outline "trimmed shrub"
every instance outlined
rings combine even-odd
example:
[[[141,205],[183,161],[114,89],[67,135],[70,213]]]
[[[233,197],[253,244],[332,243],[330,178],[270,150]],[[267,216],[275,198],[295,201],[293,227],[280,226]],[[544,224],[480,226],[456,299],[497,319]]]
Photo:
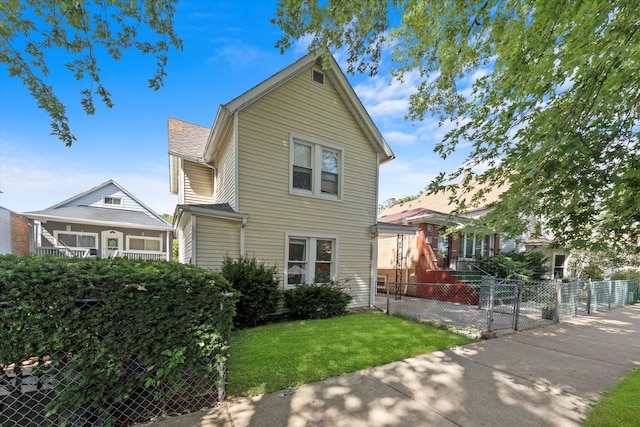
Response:
[[[275,313],[281,298],[281,292],[275,266],[268,266],[264,263],[258,263],[255,258],[241,257],[236,260],[226,257],[223,262],[221,273],[239,294],[236,306],[236,314],[233,320],[235,328],[242,328],[259,325],[265,322],[269,316]]]
[[[0,364],[5,366],[36,357],[61,367],[64,373],[55,387],[55,398],[46,409],[47,414],[88,414],[110,420],[107,425],[115,423],[114,410],[135,393],[154,393],[156,399],[164,401],[186,388],[183,376],[187,371],[201,378],[216,378],[218,366],[226,360],[235,302],[229,283],[220,275],[197,267],[163,261],[130,260],[125,258],[91,259],[1,255],[0,263]],[[224,379],[218,376],[219,386]]]
[[[537,251],[531,251],[527,252],[512,252],[496,255],[491,257],[481,256],[476,257],[479,268],[495,277],[503,278],[531,280],[534,281],[543,280],[544,276],[547,272],[546,261],[545,255],[541,252]]]
[[[285,307],[293,318],[300,319],[311,319],[335,317],[346,313],[346,307],[352,300],[352,296],[343,289],[344,282],[341,283],[333,280],[327,283],[301,284],[284,292],[284,299]]]

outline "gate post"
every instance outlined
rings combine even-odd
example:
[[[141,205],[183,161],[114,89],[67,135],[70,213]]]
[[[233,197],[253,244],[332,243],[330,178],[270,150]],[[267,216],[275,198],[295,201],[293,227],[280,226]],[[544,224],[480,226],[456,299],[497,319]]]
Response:
[[[390,315],[390,293],[389,289],[390,285],[388,281],[387,280],[386,287],[386,301],[387,315]]]
[[[489,292],[488,311],[487,315],[488,317],[488,324],[487,326],[488,332],[492,332],[493,316],[494,299],[495,289],[495,278],[491,277],[489,280]]]
[[[587,284],[587,314],[590,315],[591,313],[591,305],[592,293],[591,284],[591,280],[589,277]]]
[[[519,324],[520,308],[520,302],[522,294],[522,283],[523,282],[519,281],[517,282],[516,283],[516,287],[515,294],[516,292],[515,307],[514,329],[513,330],[518,331]]]

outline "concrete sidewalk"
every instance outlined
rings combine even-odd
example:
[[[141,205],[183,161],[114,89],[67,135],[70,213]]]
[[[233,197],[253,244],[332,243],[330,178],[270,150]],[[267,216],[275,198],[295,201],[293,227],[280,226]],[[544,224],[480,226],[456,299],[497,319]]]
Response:
[[[208,411],[167,419],[149,425],[156,427],[224,426],[228,427],[339,426],[489,426],[508,425],[531,426],[577,426],[599,396],[635,366],[640,366],[640,304],[576,319],[546,327],[507,335],[492,340],[479,342],[446,351],[437,352],[301,386],[294,390],[278,392],[249,398],[233,398]]]

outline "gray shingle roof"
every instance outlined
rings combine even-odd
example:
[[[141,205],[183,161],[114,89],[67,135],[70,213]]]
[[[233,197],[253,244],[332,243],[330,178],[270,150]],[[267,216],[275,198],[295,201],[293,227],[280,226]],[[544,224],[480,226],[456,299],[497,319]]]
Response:
[[[230,212],[236,213],[236,211],[227,203],[223,203],[225,204],[194,204],[182,205],[178,205],[178,208],[191,207],[193,207],[213,210],[217,211]]]
[[[168,118],[169,154],[175,155],[179,157],[184,157],[201,160],[208,138],[210,132],[209,128],[172,118]]]
[[[105,208],[85,206],[76,206],[72,207],[49,208],[41,211],[29,212],[24,213],[25,216],[43,216],[59,218],[62,223],[66,220],[76,220],[97,221],[109,223],[130,224],[135,227],[136,226],[157,227],[163,229],[171,229],[166,224],[142,212],[119,209]]]

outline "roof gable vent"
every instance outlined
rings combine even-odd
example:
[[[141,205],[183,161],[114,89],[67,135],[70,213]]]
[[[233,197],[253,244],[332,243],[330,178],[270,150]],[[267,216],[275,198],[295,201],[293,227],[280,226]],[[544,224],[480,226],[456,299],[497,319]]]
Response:
[[[312,69],[312,80],[317,83],[323,85],[324,85],[324,73],[318,70],[314,69]]]

